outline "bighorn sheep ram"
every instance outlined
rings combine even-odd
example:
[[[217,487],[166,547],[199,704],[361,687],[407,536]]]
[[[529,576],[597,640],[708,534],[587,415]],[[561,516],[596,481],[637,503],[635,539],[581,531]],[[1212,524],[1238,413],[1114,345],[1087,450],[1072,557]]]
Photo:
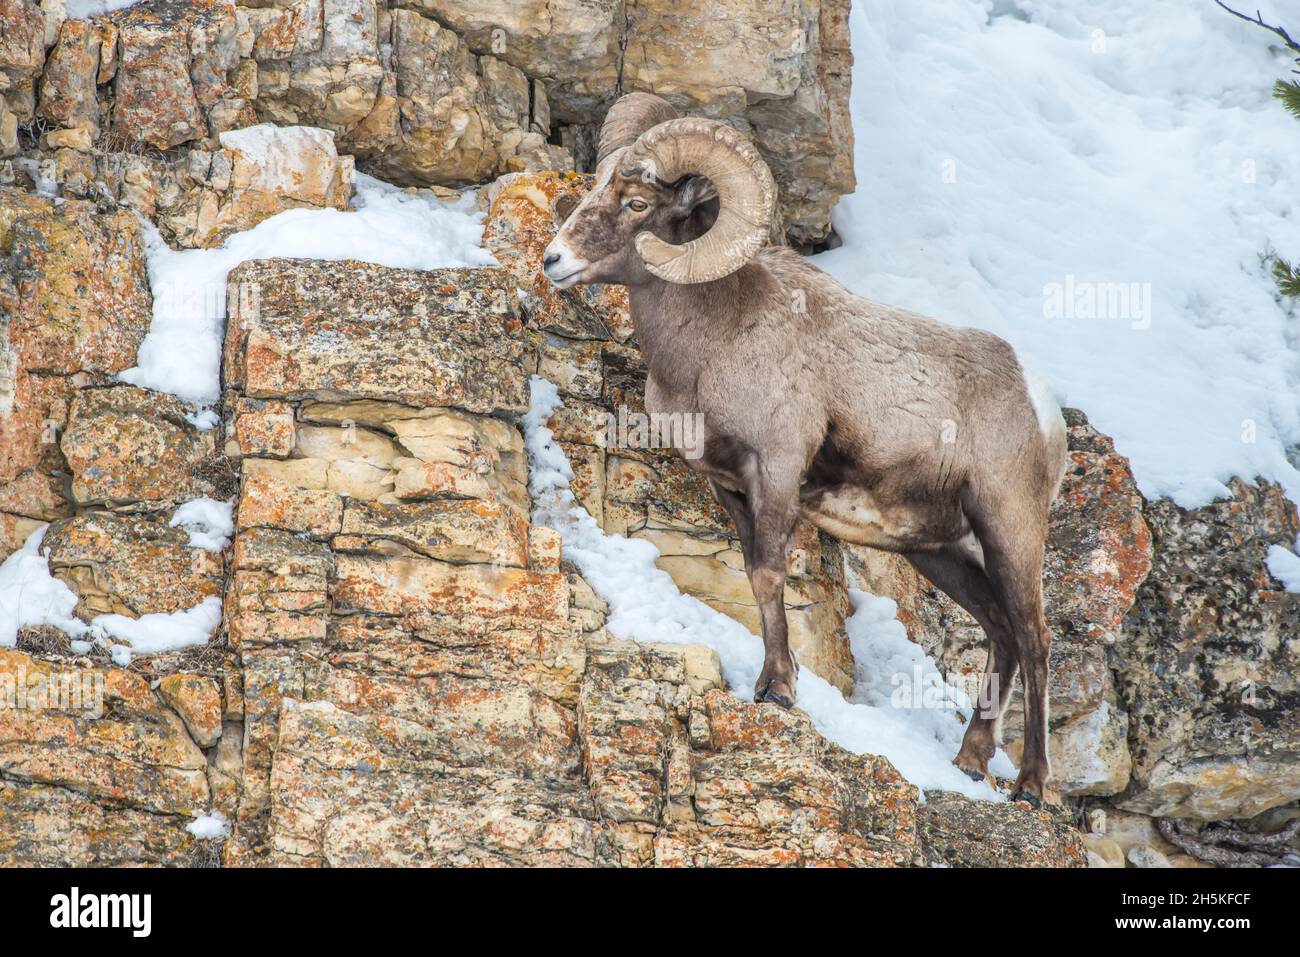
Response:
[[[842,540],[897,552],[977,619],[989,639],[981,700],[997,704],[972,719],[954,763],[973,777],[983,777],[997,746],[1000,720],[1019,668],[1026,692],[1025,748],[1014,796],[1039,804],[1047,781],[1048,657],[1051,638],[1043,612],[1041,579],[1048,514],[1067,462],[1065,426],[1058,407],[1005,341],[981,330],[958,328],[859,298],[792,250],[766,246],[777,193],[770,171],[748,139],[717,120],[678,117],[669,103],[648,94],[628,94],[611,107],[601,132],[595,185],[564,221],[544,255],[544,273],[559,290],[581,283],[621,283],[629,288],[631,314],[648,371],[645,400],[648,412],[702,414],[704,455],[692,460],[734,522],[761,617],[765,657],[754,700],[794,705],[797,665],[789,649],[783,601],[789,539],[798,516]]]

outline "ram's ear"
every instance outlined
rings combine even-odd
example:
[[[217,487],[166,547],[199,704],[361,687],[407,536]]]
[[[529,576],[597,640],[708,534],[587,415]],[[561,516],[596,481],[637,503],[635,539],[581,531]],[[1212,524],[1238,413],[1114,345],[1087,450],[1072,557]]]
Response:
[[[552,205],[552,212],[554,223],[558,226],[562,226],[572,214],[580,202],[580,197],[572,194],[561,194]]]
[[[672,205],[675,211],[683,218],[688,216],[707,203],[718,199],[718,193],[710,180],[702,176],[692,175],[683,178],[675,187]]]

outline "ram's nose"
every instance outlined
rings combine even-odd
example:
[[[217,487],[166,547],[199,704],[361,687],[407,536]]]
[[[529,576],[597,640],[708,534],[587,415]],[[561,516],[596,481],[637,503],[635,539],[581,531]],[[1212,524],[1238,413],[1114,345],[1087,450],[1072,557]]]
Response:
[[[574,255],[558,236],[548,246],[543,255],[543,271],[548,280],[558,289],[568,288],[578,282],[580,275],[587,265],[586,261]]]

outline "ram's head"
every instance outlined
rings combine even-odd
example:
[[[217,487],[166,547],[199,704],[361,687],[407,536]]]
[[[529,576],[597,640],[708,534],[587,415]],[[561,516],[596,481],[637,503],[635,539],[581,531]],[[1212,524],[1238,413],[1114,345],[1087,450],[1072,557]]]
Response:
[[[613,283],[637,285],[653,277],[676,283],[700,283],[719,279],[739,269],[766,245],[776,199],[776,187],[767,165],[747,137],[721,122],[700,118],[679,118],[668,103],[650,94],[632,93],[619,99],[606,116],[599,144],[595,186],[566,218],[545,254],[544,273],[558,289],[581,283]]]

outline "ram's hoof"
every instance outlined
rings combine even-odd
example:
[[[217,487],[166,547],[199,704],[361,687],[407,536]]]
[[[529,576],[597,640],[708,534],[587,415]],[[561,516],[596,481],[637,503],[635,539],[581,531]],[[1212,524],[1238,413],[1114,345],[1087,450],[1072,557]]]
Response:
[[[755,703],[773,703],[784,709],[789,709],[793,707],[794,703],[793,697],[775,691],[768,687],[759,692],[755,696]]]
[[[987,775],[967,768],[959,768],[967,777],[976,782],[985,782],[987,779]]]
[[[1043,806],[1043,801],[1041,797],[1025,790],[1016,790],[1010,794],[1009,799],[1014,802],[1021,802],[1026,803],[1036,810],[1041,810]]]

